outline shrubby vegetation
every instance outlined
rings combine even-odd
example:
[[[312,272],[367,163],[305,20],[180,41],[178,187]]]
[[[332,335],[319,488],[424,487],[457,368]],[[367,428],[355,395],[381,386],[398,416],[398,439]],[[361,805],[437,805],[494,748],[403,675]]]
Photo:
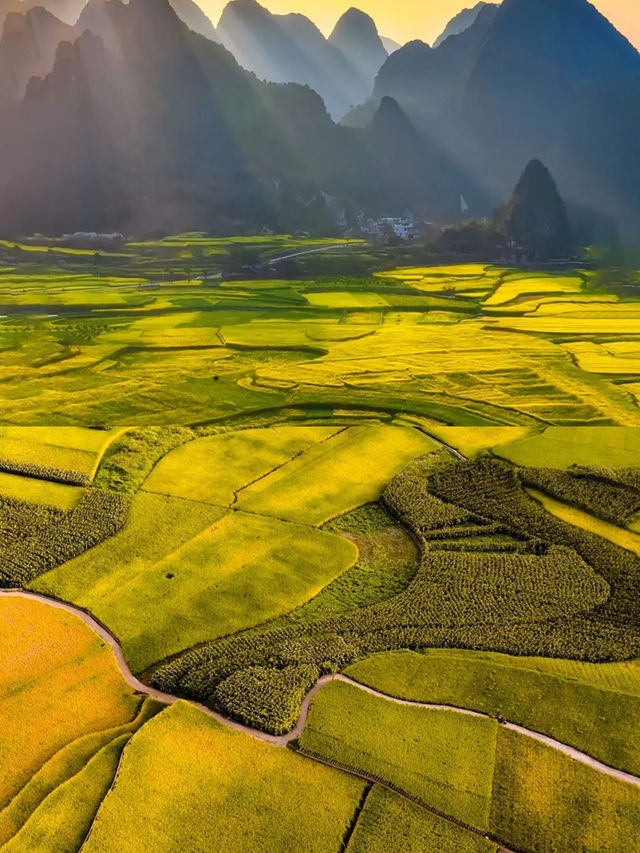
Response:
[[[260,729],[275,735],[282,735],[292,729],[297,721],[300,705],[304,696],[317,680],[319,676],[319,669],[312,665],[292,665],[279,670],[266,667],[250,667],[236,672],[220,683],[215,690],[215,704],[229,717],[235,719],[253,728]]]
[[[36,464],[15,461],[10,459],[0,458],[0,471],[13,474],[18,474],[27,477],[58,483],[81,486],[87,486],[90,482],[90,478],[86,473],[74,470],[53,468]]]
[[[551,469],[523,469],[521,478],[525,485],[538,489],[556,498],[586,511],[599,518],[619,526],[626,526],[640,511],[640,471],[636,469],[618,471],[611,469],[594,469],[575,466],[566,471]]]
[[[625,659],[640,654],[640,603],[637,598],[640,558],[595,535],[554,518],[526,493],[518,472],[507,463],[484,455],[472,462],[456,461],[443,452],[418,459],[393,480],[383,495],[386,507],[413,530],[422,545],[422,566],[408,587],[390,600],[341,615],[272,629],[251,637],[240,634],[188,651],[156,671],[153,683],[165,690],[200,699],[220,709],[216,694],[218,685],[239,671],[257,667],[271,667],[273,680],[287,670],[286,689],[291,699],[303,689],[304,680],[291,684],[291,666],[316,666],[320,672],[337,671],[358,658],[377,651],[434,646],[476,648],[513,653],[596,661]],[[245,715],[248,703],[256,705],[250,712],[255,720],[269,712],[258,689],[241,695]],[[460,545],[456,553],[439,548],[440,534]],[[494,538],[497,548],[487,550]],[[481,549],[473,550],[480,536]],[[226,695],[227,707],[234,705]]]
[[[0,586],[24,585],[39,575],[77,556],[117,533],[126,521],[130,502],[128,496],[115,492],[109,492],[93,487],[88,489],[74,508],[67,511],[41,505],[30,504],[7,498],[0,498]]]

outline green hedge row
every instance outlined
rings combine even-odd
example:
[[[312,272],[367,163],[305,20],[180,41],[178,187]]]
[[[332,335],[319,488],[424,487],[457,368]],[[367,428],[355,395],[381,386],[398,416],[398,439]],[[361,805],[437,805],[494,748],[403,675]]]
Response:
[[[615,479],[615,472],[574,468],[567,471],[561,471],[550,469],[523,469],[521,475],[524,484],[537,489],[559,500],[577,507],[599,518],[624,528],[640,511],[640,491],[633,485],[638,473],[634,471],[626,472],[629,481],[625,481],[622,471],[619,479]]]
[[[118,532],[126,522],[130,501],[126,495],[90,488],[84,494],[76,507],[68,511],[6,499],[0,499],[0,586],[18,586],[26,584],[39,575],[83,553]]]
[[[60,469],[31,463],[19,462],[10,459],[0,458],[0,471],[7,473],[16,474],[33,479],[45,480],[46,481],[79,486],[86,486],[90,484],[90,477],[85,473],[70,469]]]

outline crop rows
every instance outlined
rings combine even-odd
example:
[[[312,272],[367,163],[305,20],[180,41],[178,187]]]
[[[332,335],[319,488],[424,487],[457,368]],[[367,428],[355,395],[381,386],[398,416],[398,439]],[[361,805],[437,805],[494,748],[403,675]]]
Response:
[[[20,462],[4,458],[0,458],[0,471],[7,473],[20,475],[25,477],[63,484],[81,486],[87,486],[90,482],[89,476],[85,473],[70,469],[62,469],[44,466],[32,463]]]
[[[521,477],[524,484],[540,490],[553,497],[577,507],[615,525],[624,526],[640,512],[640,472],[633,470],[616,472],[600,469],[585,469],[576,467],[567,471],[562,471],[551,469],[523,469]]]
[[[154,683],[165,690],[196,698],[239,719],[259,721],[271,731],[282,726],[281,718],[274,722],[263,686],[234,674],[268,666],[269,697],[277,689],[281,701],[294,703],[305,689],[307,667],[314,667],[321,673],[338,671],[356,659],[380,651],[426,647],[455,647],[485,649],[510,653],[596,661],[625,659],[640,654],[640,605],[636,593],[640,579],[640,559],[604,539],[549,516],[525,491],[516,471],[507,464],[487,456],[468,463],[433,454],[413,464],[391,482],[383,497],[388,508],[413,529],[423,546],[421,567],[410,585],[393,599],[340,616],[271,630],[253,636],[237,635],[187,651],[155,672]],[[434,531],[462,526],[465,532],[483,525],[507,531],[517,543],[514,553],[438,550],[438,539],[430,537]],[[217,690],[224,682],[224,707]]]
[[[129,498],[121,494],[90,488],[83,495],[76,507],[69,511],[7,499],[0,499],[0,586],[16,586],[26,584],[39,575],[79,555],[118,532],[125,523],[129,506]]]

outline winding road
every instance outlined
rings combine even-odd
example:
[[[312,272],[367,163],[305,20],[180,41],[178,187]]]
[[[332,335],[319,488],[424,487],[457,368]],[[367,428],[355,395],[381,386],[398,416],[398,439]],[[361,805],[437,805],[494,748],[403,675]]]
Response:
[[[122,676],[128,685],[141,694],[151,697],[169,706],[179,701],[186,701],[225,726],[244,733],[259,740],[283,747],[301,735],[306,724],[310,706],[314,698],[325,685],[333,681],[343,682],[381,699],[401,705],[415,707],[433,711],[447,711],[469,716],[486,718],[490,715],[454,706],[419,702],[397,698],[374,689],[341,674],[332,674],[321,677],[304,699],[296,726],[285,735],[275,736],[256,730],[218,714],[202,704],[191,700],[182,700],[178,697],[155,689],[143,683],[132,674],[125,660],[120,643],[108,628],[84,609],[42,594],[16,589],[0,590],[0,598],[19,598],[35,601],[65,611],[79,618],[112,649]],[[630,774],[607,765],[572,747],[543,734],[506,721],[504,727],[544,744],[599,772],[640,788],[640,777]]]

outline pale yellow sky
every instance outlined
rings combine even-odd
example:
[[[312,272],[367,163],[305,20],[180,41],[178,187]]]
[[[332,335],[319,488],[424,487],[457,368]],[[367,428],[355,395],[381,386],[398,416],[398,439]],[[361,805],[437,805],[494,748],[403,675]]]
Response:
[[[474,5],[475,0],[407,0],[325,0],[319,4],[317,0],[258,0],[273,12],[282,13],[297,11],[307,15],[326,33],[330,32],[337,19],[351,4],[372,15],[376,20],[381,34],[403,42],[417,37],[431,43],[443,29],[446,22],[462,8]],[[640,3],[636,0],[594,0],[595,5],[640,49]],[[216,23],[227,0],[197,0]]]

